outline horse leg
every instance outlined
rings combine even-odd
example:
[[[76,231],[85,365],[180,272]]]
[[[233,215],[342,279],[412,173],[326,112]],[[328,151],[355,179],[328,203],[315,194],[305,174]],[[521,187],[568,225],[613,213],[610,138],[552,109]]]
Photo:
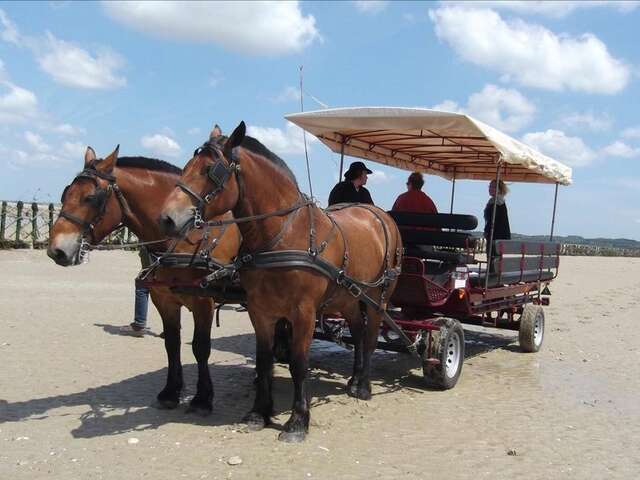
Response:
[[[347,394],[353,397],[357,397],[357,387],[362,374],[363,358],[363,341],[365,330],[364,319],[359,309],[359,304],[355,303],[351,311],[342,313],[349,324],[349,329],[352,337],[354,349],[354,356],[353,373],[347,384]]]
[[[273,412],[272,385],[274,359],[273,354],[274,331],[276,319],[266,316],[255,311],[249,306],[249,312],[256,334],[256,372],[255,387],[256,391],[254,404],[250,412],[241,420],[253,431],[260,430],[270,423]]]
[[[180,393],[183,387],[182,367],[180,357],[180,304],[173,301],[166,295],[157,292],[151,291],[152,300],[161,315],[165,337],[164,340],[168,361],[168,370],[166,386],[157,396],[158,403],[161,408],[173,409],[178,406]]]
[[[279,435],[279,440],[285,442],[301,442],[305,439],[310,420],[309,401],[306,386],[306,379],[308,371],[310,345],[312,341],[315,324],[315,308],[311,305],[300,305],[298,312],[298,318],[291,318],[293,333],[289,369],[294,385],[294,397],[291,416],[284,426],[284,430]]]
[[[356,393],[356,397],[362,400],[367,400],[371,399],[371,389],[370,378],[371,358],[373,353],[376,349],[380,326],[382,318],[381,314],[372,307],[367,305],[366,310],[367,319],[366,320],[366,332],[364,341],[362,374],[358,382]]]
[[[192,350],[198,365],[198,377],[197,390],[196,394],[191,401],[187,411],[189,413],[197,413],[204,416],[212,413],[212,405],[214,393],[213,386],[210,375],[208,362],[211,349],[211,331],[213,316],[213,305],[210,299],[193,301],[194,330],[192,345]]]

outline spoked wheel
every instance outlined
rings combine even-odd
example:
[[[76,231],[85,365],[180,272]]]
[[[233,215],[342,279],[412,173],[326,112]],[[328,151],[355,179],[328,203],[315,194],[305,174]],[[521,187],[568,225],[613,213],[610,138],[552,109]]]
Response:
[[[440,326],[440,330],[432,332],[432,346],[431,359],[425,359],[423,362],[423,374],[427,384],[429,386],[444,390],[453,388],[456,384],[461,374],[464,358],[464,332],[461,325],[457,320],[448,318],[443,318],[436,321]]]
[[[526,305],[523,310],[520,320],[519,337],[519,342],[520,346],[524,352],[538,352],[542,345],[544,338],[544,330],[545,324],[544,311],[541,306],[531,305]]]

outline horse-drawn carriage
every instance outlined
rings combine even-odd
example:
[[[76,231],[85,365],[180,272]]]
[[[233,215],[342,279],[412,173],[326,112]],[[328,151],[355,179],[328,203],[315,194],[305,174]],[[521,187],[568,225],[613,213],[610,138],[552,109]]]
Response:
[[[227,138],[217,127],[180,174],[174,167],[148,159],[117,160],[117,150],[102,161],[88,148],[83,169],[66,191],[62,213],[52,231],[48,253],[60,265],[76,264],[89,243],[94,245],[121,224],[129,226],[143,242],[159,251],[153,267],[142,272],[139,281],[152,288],[152,297],[162,316],[169,367],[166,386],[157,396],[162,407],[176,408],[183,384],[180,360],[180,306],[191,309],[195,322],[193,349],[199,366],[198,390],[189,407],[207,414],[212,408],[213,390],[208,368],[213,302],[246,304],[256,332],[256,399],[245,420],[253,429],[268,425],[272,413],[271,372],[274,355],[286,352],[294,384],[293,412],[280,437],[287,442],[303,440],[309,425],[309,405],[304,388],[311,337],[354,344],[354,370],[346,392],[360,399],[370,399],[370,357],[375,347],[411,353],[421,361],[427,382],[442,389],[455,386],[464,361],[464,323],[518,330],[524,351],[538,351],[544,337],[543,305],[548,303],[548,283],[558,274],[559,245],[553,242],[553,220],[549,242],[494,240],[491,228],[487,260],[477,257],[476,217],[453,214],[455,182],[460,179],[521,181],[556,184],[570,184],[571,169],[465,115],[417,109],[359,108],[327,110],[290,115],[286,117],[341,154],[340,177],[345,154],[405,169],[438,175],[453,180],[451,213],[432,215],[385,211],[358,203],[322,211],[300,189],[285,163],[256,140],[245,136],[244,122]]]
[[[556,184],[550,241],[502,240],[492,241],[494,231],[491,227],[489,261],[476,255],[481,238],[472,233],[478,226],[477,218],[472,215],[389,212],[399,227],[405,248],[401,272],[381,329],[380,349],[413,353],[422,361],[425,378],[430,385],[448,389],[455,385],[461,372],[464,356],[464,333],[460,323],[519,331],[519,343],[524,352],[537,352],[542,345],[545,327],[543,306],[549,303],[549,283],[558,275],[560,244],[552,241],[558,185],[571,183],[571,169],[482,123],[467,116],[429,110],[400,108],[345,108],[289,115],[287,119],[314,135],[335,152],[341,154],[340,175],[345,154],[407,170],[433,174],[452,180],[451,213],[453,209],[456,179],[499,180]],[[351,340],[342,320],[319,318],[315,337],[348,344]]]

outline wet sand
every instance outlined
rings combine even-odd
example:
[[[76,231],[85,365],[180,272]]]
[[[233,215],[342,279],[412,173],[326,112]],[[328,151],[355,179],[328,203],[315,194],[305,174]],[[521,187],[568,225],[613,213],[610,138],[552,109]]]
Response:
[[[216,391],[213,415],[203,418],[184,413],[186,403],[195,390],[196,369],[189,342],[193,330],[190,314],[183,310],[183,358],[186,387],[184,403],[177,411],[157,410],[150,405],[164,384],[166,360],[162,340],[152,335],[142,338],[118,336],[117,327],[131,321],[133,306],[133,281],[139,261],[134,253],[108,252],[93,254],[90,264],[67,269],[54,265],[42,251],[0,251],[0,479],[77,478],[307,479],[424,478],[631,479],[640,477],[640,343],[636,326],[640,318],[640,259],[563,257],[559,277],[552,285],[552,305],[546,308],[547,335],[541,353],[523,354],[517,346],[517,333],[480,329],[467,330],[467,353],[461,381],[446,393],[423,388],[417,362],[404,355],[376,352],[373,371],[374,395],[370,402],[356,401],[343,392],[351,367],[351,353],[323,342],[314,343],[311,359],[312,426],[305,444],[290,445],[277,442],[278,427],[287,420],[292,390],[287,368],[276,366],[274,386],[277,426],[248,434],[236,423],[251,406],[254,357],[253,335],[247,314],[223,310],[221,328],[213,329],[211,371]],[[161,331],[160,318],[150,306],[149,325],[156,334]],[[231,466],[227,460],[238,455],[243,463]]]

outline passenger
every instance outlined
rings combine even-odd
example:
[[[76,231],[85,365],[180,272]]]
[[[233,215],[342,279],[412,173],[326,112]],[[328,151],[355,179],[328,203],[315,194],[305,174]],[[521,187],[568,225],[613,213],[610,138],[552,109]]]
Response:
[[[331,191],[328,202],[329,206],[340,203],[358,203],[373,204],[371,196],[369,192],[364,186],[367,182],[367,175],[373,173],[361,161],[352,162],[347,172],[344,173],[345,180],[337,184]]]
[[[511,240],[511,235],[505,198],[509,190],[503,181],[499,181],[497,195],[496,194],[496,181],[494,180],[489,183],[489,190],[490,198],[484,210],[484,221],[485,219],[484,235],[486,242],[487,256],[489,251],[489,242],[491,234],[491,223],[493,212],[493,204],[494,195],[496,198],[496,212],[494,226],[493,240]],[[492,256],[496,256],[494,251]]]
[[[414,172],[408,177],[407,184],[407,192],[399,195],[394,204],[391,210],[408,212],[438,214],[437,208],[431,198],[422,191],[424,183],[423,175],[419,172]]]

